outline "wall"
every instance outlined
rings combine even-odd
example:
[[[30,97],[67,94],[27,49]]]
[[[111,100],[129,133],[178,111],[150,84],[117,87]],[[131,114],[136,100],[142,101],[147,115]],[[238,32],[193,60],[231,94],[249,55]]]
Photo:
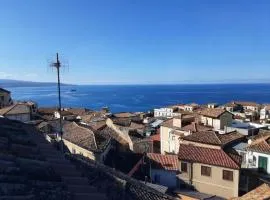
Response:
[[[161,126],[160,129],[160,140],[161,154],[165,154],[165,152],[168,152],[177,154],[179,150],[179,140],[180,136],[177,135],[172,133],[173,129],[167,127]]]
[[[155,177],[156,175],[159,176],[160,181],[155,183],[172,188],[176,188],[177,186],[177,184],[176,171],[172,171],[159,169],[152,169],[151,172],[151,177],[153,182],[155,182]]]
[[[270,174],[270,155],[268,154],[261,153],[248,151],[247,154],[247,163],[249,159],[253,159],[253,155],[254,156],[256,157],[256,161],[254,166],[250,165],[248,165],[248,168],[258,168],[259,164],[259,156],[266,157],[268,158],[267,167],[267,173]]]
[[[11,105],[10,104],[10,100],[11,98],[9,93],[4,92],[0,92],[0,108],[7,106]],[[2,99],[3,97],[3,101]]]
[[[203,193],[216,195],[225,198],[237,197],[238,195],[239,179],[239,170],[228,169],[226,168],[216,166],[212,166],[204,164],[196,163],[191,164],[188,166],[192,166],[188,171],[188,173],[182,173],[179,177],[187,183],[189,183],[189,176],[191,176],[191,169],[193,170],[192,173],[192,184],[195,188],[195,189]],[[231,181],[223,180],[222,175],[223,177],[223,169],[233,171],[233,181]],[[201,165],[211,167],[211,175],[210,177],[204,176],[201,175]]]
[[[90,151],[80,147],[79,146],[68,141],[64,139],[63,140],[63,141],[65,145],[69,150],[72,154],[81,154],[86,157],[93,160],[96,160],[96,157],[94,153]],[[74,151],[75,149],[75,153]]]
[[[25,122],[30,121],[30,113],[26,114],[19,114],[5,115],[5,117],[11,120],[18,120],[22,122]]]

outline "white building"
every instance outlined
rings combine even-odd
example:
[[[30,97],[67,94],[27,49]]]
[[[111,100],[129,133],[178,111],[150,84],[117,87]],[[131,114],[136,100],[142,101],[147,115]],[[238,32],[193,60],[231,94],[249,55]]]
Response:
[[[270,105],[267,105],[263,107],[260,111],[260,120],[261,122],[265,122],[269,121],[270,117]]]
[[[181,113],[174,112],[178,109],[177,108],[171,107],[163,107],[165,108],[154,109],[154,117],[163,117],[170,118],[176,116],[177,116]]]
[[[214,130],[220,130],[224,129],[225,126],[229,126],[232,124],[233,118],[233,114],[225,110],[216,108],[215,109],[209,108],[208,108],[200,112],[201,118],[201,123],[206,126],[210,126],[213,127]]]

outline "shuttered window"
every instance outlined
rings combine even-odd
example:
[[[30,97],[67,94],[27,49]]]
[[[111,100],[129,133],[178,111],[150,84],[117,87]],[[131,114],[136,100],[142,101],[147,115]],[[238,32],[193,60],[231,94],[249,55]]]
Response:
[[[211,176],[211,167],[205,166],[201,166],[201,175],[206,176]]]
[[[181,162],[181,172],[187,172],[187,163],[183,162]]]
[[[223,170],[223,180],[233,181],[233,171],[225,170]]]

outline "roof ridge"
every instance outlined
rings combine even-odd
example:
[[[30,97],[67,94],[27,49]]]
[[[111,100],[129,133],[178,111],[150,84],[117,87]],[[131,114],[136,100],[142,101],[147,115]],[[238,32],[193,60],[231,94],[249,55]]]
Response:
[[[17,103],[12,105],[11,105],[8,107],[4,108],[6,107],[2,108],[3,109],[7,109],[4,113],[3,114],[3,115],[7,113],[11,110],[16,106],[20,104]],[[6,108],[9,108],[10,107],[10,109],[9,109]]]
[[[222,145],[222,141],[220,139],[217,135],[216,131],[212,131],[210,132],[214,132],[215,137],[216,137],[221,145]]]

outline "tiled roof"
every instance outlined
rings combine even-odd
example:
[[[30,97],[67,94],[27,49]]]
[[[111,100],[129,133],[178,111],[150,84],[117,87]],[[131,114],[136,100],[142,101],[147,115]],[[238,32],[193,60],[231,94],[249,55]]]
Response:
[[[260,105],[255,102],[247,102],[239,101],[235,101],[236,104],[244,106],[255,106],[255,107]]]
[[[133,117],[137,116],[137,114],[126,112],[121,112],[123,113],[118,113],[112,114],[115,116],[113,117],[122,118],[126,118]]]
[[[201,125],[197,123],[194,122],[190,124],[182,127],[181,130],[183,131],[190,132],[188,131],[194,132],[205,131],[212,130],[212,128],[207,126]]]
[[[218,108],[209,108],[202,110],[200,113],[201,115],[214,118],[217,118],[224,113],[227,112],[226,110]]]
[[[248,146],[246,149],[250,151],[258,152],[263,153],[270,154],[270,146],[269,144],[270,136],[267,136],[256,140],[249,145]]]
[[[11,92],[5,89],[1,88],[0,87],[0,92],[4,92],[9,93]]]
[[[38,108],[38,113],[40,113],[42,115],[53,115],[55,111],[59,110],[56,108],[47,107],[49,108],[45,107],[42,107],[44,108]]]
[[[178,158],[181,160],[194,162],[212,165],[219,166],[227,168],[235,169],[239,169],[241,164],[241,161],[240,163],[236,163],[224,150],[220,149],[216,149],[201,147],[190,145],[181,144],[179,148]]]
[[[143,124],[135,123],[136,122],[131,122],[129,127],[133,129],[143,129],[147,127]]]
[[[76,115],[84,115],[88,113],[89,111],[90,113],[90,111],[84,108],[69,108],[68,111],[73,114]]]
[[[241,197],[239,197],[231,199],[232,200],[263,200],[270,199],[270,187],[269,185],[265,183],[251,191]]]
[[[178,169],[178,159],[177,155],[165,155],[153,153],[148,153],[147,156],[151,161],[152,168],[161,169],[177,171]]]
[[[19,103],[15,104],[14,104],[10,106],[0,109],[0,115],[4,115],[9,113],[12,114],[24,114],[26,113],[25,109],[22,108],[25,107],[23,108],[27,107],[27,105]],[[30,113],[30,109],[29,108],[27,113]],[[15,109],[16,107],[16,111]]]
[[[231,132],[223,134],[219,134],[218,132],[212,131],[202,131],[198,132],[195,132],[190,135],[184,137],[183,139],[187,141],[197,142],[200,143],[216,145],[223,146],[228,144],[234,141],[235,141],[246,138],[245,137],[245,136],[241,134],[236,131]]]
[[[83,148],[93,151],[97,150],[97,144],[96,144],[94,132],[89,129],[82,127],[78,125],[74,122],[72,122],[64,125],[63,130],[63,138]]]
[[[106,125],[106,120],[102,120],[100,121],[92,122],[88,124],[93,130],[98,130],[102,128]]]
[[[179,129],[179,127],[174,127],[173,124],[173,119],[169,119],[167,120],[162,123],[161,122],[161,126],[164,126],[170,128],[174,128]]]

